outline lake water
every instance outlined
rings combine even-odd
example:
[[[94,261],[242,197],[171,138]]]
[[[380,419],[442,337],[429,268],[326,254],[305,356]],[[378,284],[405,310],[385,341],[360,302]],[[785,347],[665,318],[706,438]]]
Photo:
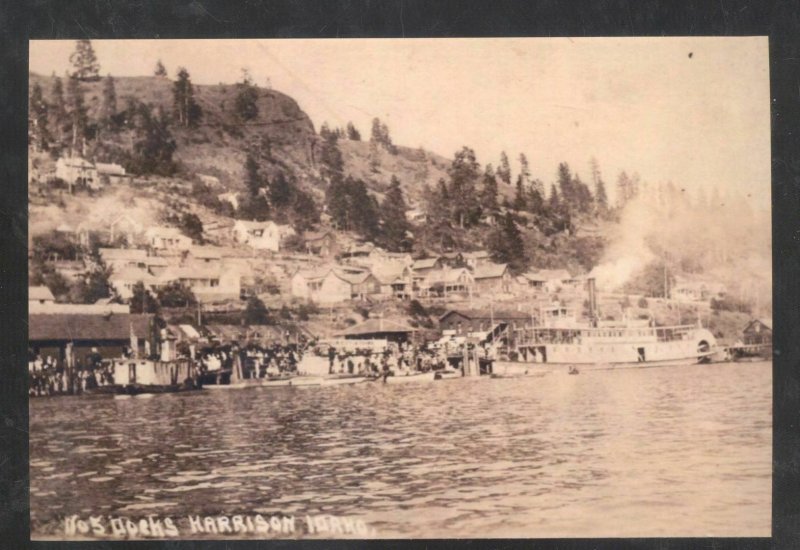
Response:
[[[299,519],[297,537],[315,536],[299,529],[306,514],[361,519],[375,537],[522,537],[769,536],[771,527],[772,363],[742,363],[585,372],[573,377],[560,372],[527,379],[461,379],[402,385],[365,384],[322,388],[251,389],[154,396],[149,399],[120,400],[106,397],[71,397],[31,400],[30,409],[31,536],[63,538],[65,516],[173,517],[182,537],[190,538],[187,516],[292,515]],[[277,535],[250,534],[225,536],[270,538]]]

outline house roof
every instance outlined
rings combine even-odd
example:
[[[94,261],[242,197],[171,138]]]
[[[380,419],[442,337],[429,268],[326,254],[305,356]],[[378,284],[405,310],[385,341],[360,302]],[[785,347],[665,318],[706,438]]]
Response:
[[[478,250],[480,251],[465,252],[461,255],[465,259],[477,259],[488,258],[490,255],[488,251],[484,250]]]
[[[152,227],[147,230],[147,234],[152,237],[152,236],[169,237],[183,237],[188,239],[178,228],[169,226],[155,226],[157,227]]]
[[[474,279],[470,271],[465,268],[457,268],[455,269],[444,269],[432,271],[428,273],[425,279],[428,284],[457,282],[462,275],[466,274],[468,278]]]
[[[147,258],[147,250],[141,249],[115,248],[99,248],[99,255],[104,261],[123,260],[135,260],[144,262]]]
[[[110,281],[117,281],[140,282],[151,284],[157,282],[158,279],[143,269],[132,267],[124,267],[113,271],[109,278]]]
[[[94,168],[94,165],[90,162],[80,157],[62,157],[57,160],[64,165],[69,167],[86,168]]]
[[[193,257],[201,259],[221,259],[222,255],[219,249],[215,247],[203,246],[194,246],[188,251]]]
[[[117,175],[126,175],[125,168],[118,164],[112,163],[96,163],[96,168],[98,172],[102,174]]]
[[[50,289],[46,286],[33,286],[29,288],[29,301],[54,301],[55,299]]]
[[[240,220],[236,220],[238,221],[234,224],[241,227],[247,231],[251,231],[261,229],[265,229],[277,226],[274,221],[266,221],[262,222],[254,221]]]
[[[439,318],[440,321],[452,314],[457,314],[470,319],[491,319],[493,318],[497,320],[510,319],[529,319],[530,315],[526,313],[517,311],[494,310],[486,309],[454,309],[446,312],[441,316]]]
[[[746,327],[745,326],[744,332],[746,332],[754,323],[759,322],[771,331],[772,329],[772,321],[771,319],[763,318],[757,318],[759,319],[754,319],[750,321]]]
[[[179,267],[169,267],[156,278],[162,282],[169,282],[179,280],[214,279],[219,279],[221,274],[219,268],[211,268],[201,265],[187,265]]]
[[[34,313],[29,315],[28,324],[29,341],[40,341],[59,340],[63,341],[80,340],[129,340],[132,332],[139,339],[147,337],[149,330],[149,324],[153,315],[120,313],[104,314],[44,314]]]
[[[411,268],[415,270],[422,269],[433,269],[440,260],[440,257],[435,257],[431,258],[426,258],[415,260]]]
[[[409,333],[417,330],[403,322],[386,319],[376,319],[372,318],[362,323],[339,332],[336,336],[354,336],[372,334],[386,334]]]
[[[491,263],[478,266],[473,270],[473,277],[477,279],[500,278],[508,271],[508,264],[497,264]]]

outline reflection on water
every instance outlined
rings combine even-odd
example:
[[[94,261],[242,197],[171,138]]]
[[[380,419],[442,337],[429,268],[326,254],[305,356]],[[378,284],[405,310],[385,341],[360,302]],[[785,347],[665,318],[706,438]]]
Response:
[[[560,373],[529,379],[460,379],[408,385],[369,384],[323,388],[252,389],[157,396],[151,399],[73,398],[36,399],[31,402],[30,439],[32,535],[63,535],[60,519],[69,514],[163,516],[256,514],[334,514],[362,518],[383,537],[770,536],[771,467],[771,362],[585,372],[576,377]]]

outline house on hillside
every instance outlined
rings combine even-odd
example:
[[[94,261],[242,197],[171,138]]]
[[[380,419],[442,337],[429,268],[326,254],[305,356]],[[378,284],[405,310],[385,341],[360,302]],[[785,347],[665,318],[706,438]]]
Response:
[[[554,293],[565,288],[574,288],[580,284],[580,280],[573,277],[566,269],[540,269],[542,270],[528,272],[522,275],[528,281],[530,287],[543,290],[547,292]]]
[[[410,267],[395,263],[388,263],[376,264],[372,269],[372,274],[379,280],[381,287],[381,295],[388,298],[407,299],[411,298],[413,294],[412,273]]]
[[[133,245],[139,243],[142,239],[145,230],[142,224],[127,213],[123,213],[106,222],[111,243],[114,243],[119,236],[124,236],[128,245]]]
[[[146,290],[154,292],[158,285],[159,279],[144,269],[137,267],[131,267],[125,266],[113,270],[109,278],[109,283],[121,299],[128,300],[133,296],[133,288],[138,283],[142,283]]]
[[[507,264],[497,264],[489,263],[480,265],[473,269],[472,273],[474,280],[476,292],[489,294],[496,293],[506,293],[510,292],[513,283],[513,279]]]
[[[185,258],[186,261],[207,266],[219,267],[222,263],[222,253],[218,247],[204,246],[194,246],[187,251]]]
[[[201,216],[201,220],[203,227],[203,233],[204,239],[214,242],[218,242],[223,238],[227,237],[231,234],[232,228],[232,224],[206,217]]]
[[[279,225],[271,221],[262,222],[237,220],[233,228],[234,239],[241,244],[246,244],[251,247],[258,250],[267,250],[275,252],[280,250],[283,240],[290,235],[294,234],[294,230],[289,226]]]
[[[154,249],[160,251],[185,251],[190,249],[192,245],[192,239],[181,232],[177,227],[157,226],[148,229],[145,233],[149,246]]]
[[[100,183],[108,182],[112,184],[126,182],[130,182],[131,176],[126,174],[125,168],[118,164],[112,163],[96,163],[95,166],[98,179]]]
[[[291,292],[293,296],[306,300],[324,304],[337,303],[351,299],[352,283],[338,274],[334,269],[329,267],[321,270],[305,271],[298,271],[291,277]]]
[[[125,268],[133,268],[146,269],[148,256],[147,250],[143,249],[127,248],[99,248],[98,251],[100,258],[105,265],[112,268],[113,271],[118,271]]]
[[[326,258],[334,258],[339,252],[339,248],[337,240],[333,232],[325,230],[320,231],[307,231],[303,237],[307,253]]]
[[[464,295],[469,294],[473,291],[475,282],[472,273],[465,268],[459,268],[455,269],[445,268],[444,269],[429,271],[419,286],[419,291],[421,295],[427,296],[446,297],[452,294],[460,294]]]
[[[232,206],[234,210],[238,210],[239,204],[238,193],[232,192],[222,193],[217,195],[217,199],[221,202],[227,202]]]
[[[419,224],[427,222],[427,215],[425,211],[419,208],[412,208],[414,209],[407,210],[405,214],[407,221],[415,224]]]
[[[746,326],[742,333],[743,337],[742,340],[745,345],[771,345],[773,336],[772,323],[771,319],[754,319]]]
[[[341,272],[337,275],[350,283],[351,287],[350,299],[357,300],[366,300],[374,297],[378,297],[381,293],[381,282],[371,273],[367,271],[359,273],[353,273]]]
[[[56,167],[55,176],[65,181],[70,185],[84,186],[88,188],[96,190],[101,188],[96,168],[94,164],[80,157],[62,157],[57,160]]]
[[[429,271],[439,270],[444,267],[444,262],[441,257],[433,257],[429,258],[422,258],[414,261],[411,267],[415,275],[420,276],[425,276]]]
[[[352,244],[341,254],[342,258],[365,258],[369,256],[375,248],[374,244],[367,242],[359,243],[357,242]]]
[[[455,268],[461,267],[465,266],[464,259],[462,253],[458,251],[454,251],[450,252],[446,252],[441,255],[441,259],[443,264],[448,267]]]
[[[159,285],[163,286],[176,282],[190,289],[199,302],[215,302],[229,300],[239,300],[241,292],[241,276],[237,269],[229,269],[224,266],[214,267],[190,262],[178,267],[171,267],[167,269],[158,277]]]
[[[473,270],[480,265],[491,262],[491,257],[488,251],[484,250],[480,250],[478,251],[468,252],[464,252],[462,255],[464,263]]]

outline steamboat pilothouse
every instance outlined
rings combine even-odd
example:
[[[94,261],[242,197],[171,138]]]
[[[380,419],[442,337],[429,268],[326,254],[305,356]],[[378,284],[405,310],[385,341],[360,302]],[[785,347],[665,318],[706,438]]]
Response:
[[[520,328],[514,331],[514,348],[494,361],[493,372],[501,374],[512,374],[579,366],[590,369],[628,368],[698,363],[710,361],[712,355],[717,352],[715,338],[711,332],[699,325],[656,326],[652,319],[624,319],[620,321],[601,321],[592,313],[592,320],[580,323],[564,306],[548,307],[540,312],[540,325]],[[589,293],[590,312],[596,312],[596,295],[593,278],[587,281]]]

